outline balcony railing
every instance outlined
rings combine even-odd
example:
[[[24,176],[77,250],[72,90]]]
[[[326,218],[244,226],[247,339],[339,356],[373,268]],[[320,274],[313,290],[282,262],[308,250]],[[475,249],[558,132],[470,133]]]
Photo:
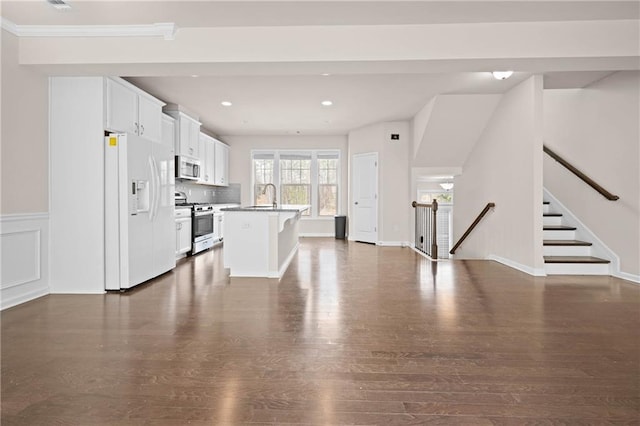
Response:
[[[433,259],[438,259],[437,230],[437,216],[438,204],[435,199],[431,204],[420,204],[413,200],[412,205],[415,210],[415,248]]]

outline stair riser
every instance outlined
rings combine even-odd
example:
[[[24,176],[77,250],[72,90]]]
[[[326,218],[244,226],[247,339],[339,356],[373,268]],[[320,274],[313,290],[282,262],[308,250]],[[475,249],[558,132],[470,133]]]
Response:
[[[543,230],[543,240],[572,240],[576,239],[575,232],[574,230],[569,231],[567,230]]]
[[[570,264],[545,264],[545,272],[549,275],[610,275],[610,264]]]
[[[543,225],[562,225],[562,217],[560,216],[547,216],[543,217]]]
[[[546,256],[591,256],[591,246],[543,246],[543,255]]]
[[[543,213],[549,213],[550,211],[550,205],[544,204],[543,205]]]

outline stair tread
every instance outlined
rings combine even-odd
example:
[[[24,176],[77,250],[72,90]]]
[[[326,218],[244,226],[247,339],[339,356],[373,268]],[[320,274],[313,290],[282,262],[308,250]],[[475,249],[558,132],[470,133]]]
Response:
[[[544,213],[543,216],[548,217],[560,217],[564,215],[561,213]]]
[[[544,206],[545,205],[549,205],[551,203],[548,201],[543,201]]]
[[[591,246],[592,244],[593,243],[577,240],[544,240],[542,245],[549,246]]]
[[[611,262],[608,260],[590,256],[544,256],[544,263],[574,263],[595,264],[593,263],[602,264],[607,264]]]
[[[565,225],[544,225],[543,230],[576,230],[576,227],[569,226]]]

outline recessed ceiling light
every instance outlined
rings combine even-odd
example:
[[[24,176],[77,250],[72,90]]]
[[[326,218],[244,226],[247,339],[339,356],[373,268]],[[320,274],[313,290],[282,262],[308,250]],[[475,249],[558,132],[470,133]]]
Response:
[[[196,78],[200,76],[196,74],[192,74],[191,77]]]
[[[222,100],[221,105],[227,107],[232,106],[232,102],[228,101],[223,101]]]
[[[71,6],[63,1],[64,0],[47,0],[48,3],[56,9],[61,10],[66,10],[71,8]]]
[[[321,76],[330,76],[330,73],[322,73]]]
[[[513,71],[496,71],[492,72],[493,77],[498,80],[504,80],[510,77],[513,73]]]
[[[329,100],[326,100],[321,102],[321,104],[324,106],[330,106],[334,103],[333,102]]]

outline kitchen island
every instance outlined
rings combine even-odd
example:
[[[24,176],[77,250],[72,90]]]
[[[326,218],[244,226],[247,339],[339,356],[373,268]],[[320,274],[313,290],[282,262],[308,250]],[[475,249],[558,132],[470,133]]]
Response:
[[[225,215],[224,228],[224,268],[230,268],[230,277],[256,277],[279,278],[283,275],[298,249],[299,221],[302,213],[308,209],[309,205],[280,205],[275,207],[270,205],[265,206],[235,207],[222,209]]]

